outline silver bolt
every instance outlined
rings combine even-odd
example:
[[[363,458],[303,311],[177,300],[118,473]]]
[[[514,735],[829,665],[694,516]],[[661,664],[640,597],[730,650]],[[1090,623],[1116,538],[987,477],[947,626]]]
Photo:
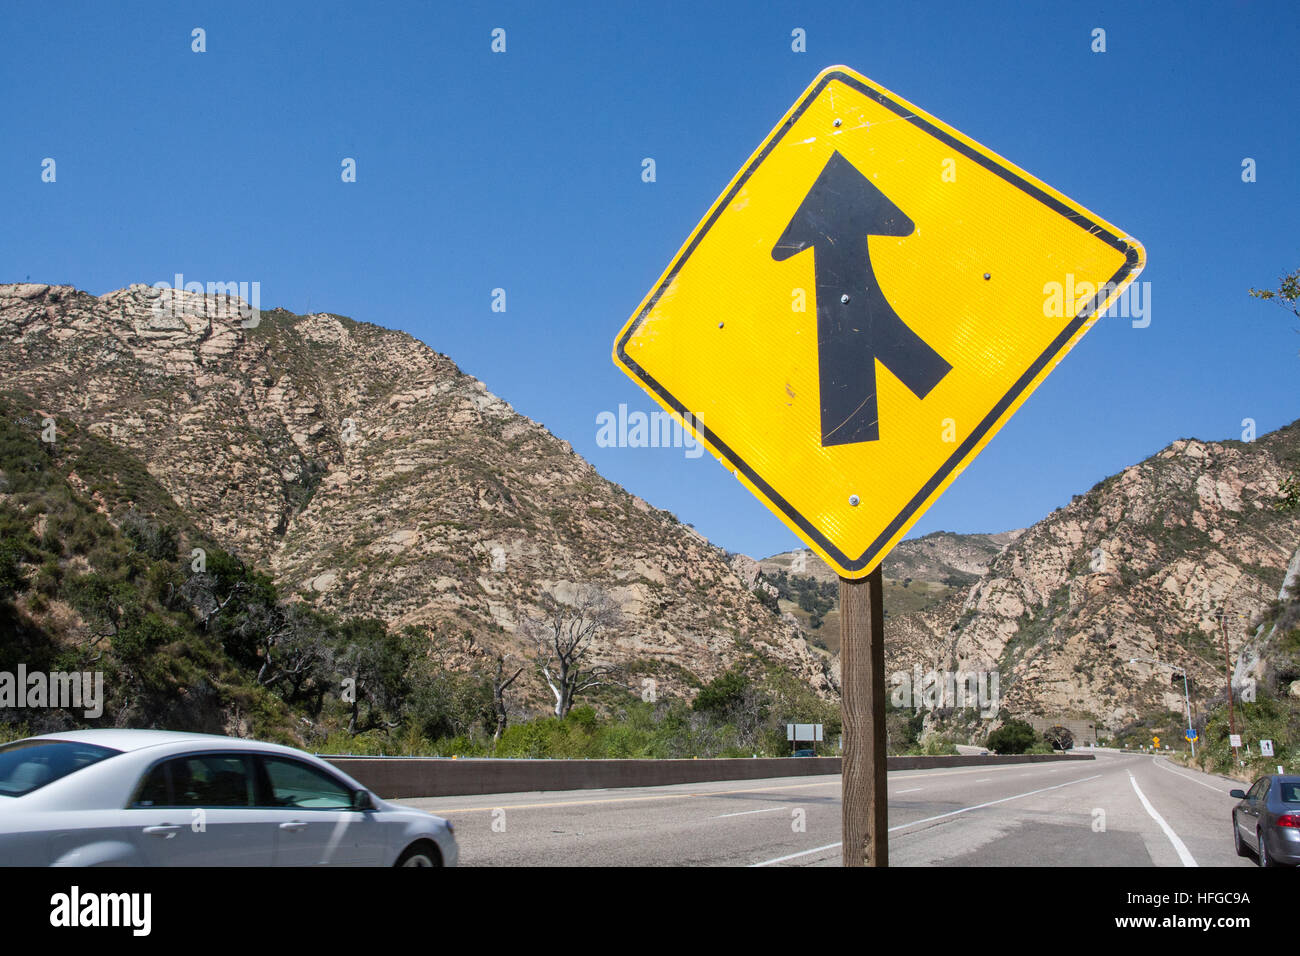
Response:
[[[860,501],[859,496],[855,494],[849,496],[849,502],[850,506],[855,507],[859,505]]]
[[[847,294],[842,294],[840,300],[842,304],[847,304],[850,300],[850,296]]]
[[[724,322],[719,322],[718,324],[718,328],[721,329],[724,327]]]
[[[842,119],[836,118],[833,123],[834,127],[839,128],[842,124]]]
[[[987,280],[991,279],[991,274],[987,272],[983,274],[983,279]]]

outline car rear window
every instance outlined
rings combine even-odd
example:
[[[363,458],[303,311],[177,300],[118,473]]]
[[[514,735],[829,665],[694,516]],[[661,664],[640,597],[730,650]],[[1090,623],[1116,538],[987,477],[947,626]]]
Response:
[[[1279,782],[1279,798],[1283,803],[1294,804],[1300,804],[1300,782]]]
[[[92,764],[122,752],[117,750],[92,744],[48,739],[31,739],[0,746],[0,796],[16,797],[25,795]]]

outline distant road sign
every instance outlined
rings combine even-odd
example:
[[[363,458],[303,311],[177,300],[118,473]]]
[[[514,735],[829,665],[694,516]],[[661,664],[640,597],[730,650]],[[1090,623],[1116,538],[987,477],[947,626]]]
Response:
[[[796,741],[823,742],[823,724],[787,724],[787,741]]]
[[[623,328],[615,343],[613,360],[735,472],[736,476],[843,578],[869,574],[1144,267],[1144,248],[1116,227],[946,124],[846,67],[831,67],[820,74],[727,186]]]
[[[1158,748],[1160,744],[1160,738],[1156,735],[1153,739],[1153,743],[1156,748]]]
[[[1230,734],[1230,746],[1234,748],[1239,748],[1242,744],[1240,734]]]
[[[1274,756],[1273,740],[1260,740],[1260,750],[1261,756],[1269,757]]]
[[[1198,737],[1197,730],[1189,728],[1185,733],[1185,738],[1190,741],[1195,741]]]

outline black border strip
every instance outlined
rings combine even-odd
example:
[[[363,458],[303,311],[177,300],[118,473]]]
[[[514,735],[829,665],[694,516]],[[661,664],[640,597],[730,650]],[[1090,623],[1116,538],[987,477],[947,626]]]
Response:
[[[868,565],[888,541],[981,440],[1048,363],[1058,356],[1074,335],[1137,266],[1137,250],[1105,228],[902,105],[847,74],[837,71],[826,74],[775,133],[739,178],[675,262],[658,288],[616,344],[618,359],[730,461],[774,504],[843,567],[854,572]],[[867,96],[980,165],[1126,255],[1126,261],[1094,298],[1049,345],[985,418],[868,548],[855,560],[842,552],[811,524],[714,433],[627,354],[625,346],[715,222],[753,173],[832,80],[838,80]]]

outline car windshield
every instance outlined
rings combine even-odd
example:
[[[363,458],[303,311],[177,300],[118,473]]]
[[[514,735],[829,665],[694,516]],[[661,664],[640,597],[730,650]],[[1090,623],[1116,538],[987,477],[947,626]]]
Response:
[[[1281,802],[1289,804],[1300,804],[1300,782],[1290,781],[1279,782],[1279,798]]]
[[[0,746],[0,796],[16,797],[25,795],[90,765],[122,752],[106,747],[70,741],[47,739],[30,739]]]

